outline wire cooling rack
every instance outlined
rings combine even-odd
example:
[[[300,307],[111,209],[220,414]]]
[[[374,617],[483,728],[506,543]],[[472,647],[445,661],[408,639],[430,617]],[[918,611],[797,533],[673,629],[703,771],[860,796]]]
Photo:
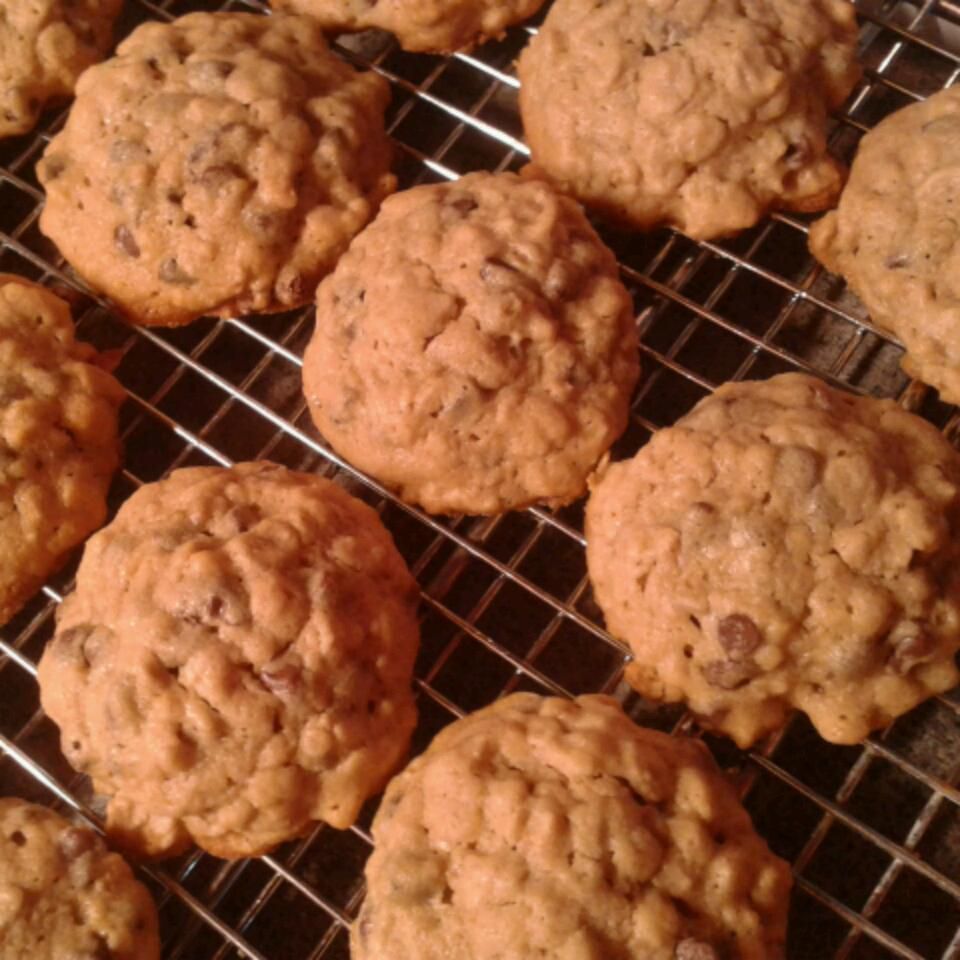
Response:
[[[637,720],[659,727],[699,733],[682,711],[643,704],[622,682],[624,652],[604,631],[585,576],[581,504],[555,512],[537,509],[493,518],[430,518],[404,505],[342,463],[324,446],[307,417],[300,391],[300,360],[313,323],[310,309],[266,318],[201,322],[177,331],[134,330],[119,323],[77,283],[36,227],[42,200],[34,164],[66,113],[48,113],[38,134],[0,142],[0,268],[73,291],[80,335],[120,357],[118,375],[131,395],[123,413],[126,465],[113,489],[113,507],[135,488],[181,465],[266,458],[333,476],[378,509],[423,588],[423,643],[417,669],[421,718],[414,741],[417,751],[450,719],[517,688],[564,695],[599,690],[617,694]],[[960,694],[936,697],[856,748],[825,745],[800,716],[762,748],[745,755],[720,738],[705,738],[741,788],[759,831],[796,872],[788,955],[795,960],[960,959]],[[668,229],[644,236],[604,230],[636,302],[644,370],[629,429],[614,450],[617,457],[631,455],[655,429],[672,422],[723,380],[807,369],[856,391],[895,397],[953,435],[959,414],[898,371],[899,345],[873,326],[844,285],[818,267],[806,252],[806,218],[777,214],[735,240],[698,244]],[[373,801],[355,828],[341,832],[324,826],[260,859],[227,863],[197,852],[141,872],[160,905],[165,960],[217,960],[231,956],[275,960],[346,960],[347,929],[361,899]],[[384,35],[345,39],[341,54],[388,77],[395,93],[389,119],[402,187],[482,169],[515,169],[525,162],[513,62],[534,28],[527,26],[468,55],[443,58],[404,54]],[[849,162],[861,134],[893,110],[956,82],[960,76],[960,1],[858,0],[864,78],[836,119],[831,138],[834,151]],[[70,587],[76,557],[0,634],[0,790],[94,818],[99,811],[86,779],[72,772],[60,754],[55,729],[39,708],[34,666],[53,628],[55,606]],[[219,3],[129,0],[120,33],[149,18],[165,19],[197,9],[264,9],[256,1]]]

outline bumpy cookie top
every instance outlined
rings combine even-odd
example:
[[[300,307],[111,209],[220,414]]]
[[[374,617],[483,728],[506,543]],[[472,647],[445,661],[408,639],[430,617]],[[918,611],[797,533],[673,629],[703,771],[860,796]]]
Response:
[[[135,880],[130,869],[118,855],[110,853],[92,830],[75,826],[49,810],[11,797],[0,799],[0,960],[159,960],[160,952],[156,910],[146,889]]]
[[[626,425],[629,398],[639,371],[630,296],[618,280],[615,260],[593,231],[577,204],[542,182],[525,182],[511,174],[477,173],[455,182],[421,187],[393,196],[317,291],[317,328],[304,359],[304,387],[314,420],[325,437],[346,458],[429,511],[491,514],[537,502],[566,503],[584,492],[587,475]]]
[[[520,106],[535,166],[585,202],[643,228],[669,222],[699,240],[751,227],[771,206],[808,210],[826,207],[840,189],[841,171],[825,152],[825,111],[842,103],[860,74],[853,55],[857,33],[852,4],[842,0],[556,0],[542,28],[519,59]]]
[[[196,13],[170,23],[145,23],[118,47],[117,56],[88,71],[78,84],[76,101],[64,130],[53,139],[37,169],[48,194],[40,225],[80,274],[114,299],[131,321],[176,326],[203,314],[223,315],[287,309],[310,301],[319,280],[395,184],[388,170],[389,150],[382,117],[389,94],[387,83],[373,73],[359,74],[329,51],[318,25],[307,17]]]
[[[863,138],[838,209],[811,227],[810,251],[832,271],[842,274],[868,307],[875,322],[896,334],[907,348],[903,366],[910,373],[937,387],[945,400],[960,403],[960,211],[960,87],[953,87],[889,116]]]
[[[596,482],[586,511],[587,559],[594,590],[612,632],[630,643],[636,656],[627,676],[640,692],[655,699],[683,700],[708,723],[745,746],[781,724],[793,706],[805,711],[826,740],[851,744],[959,679],[953,657],[960,646],[960,457],[934,427],[886,400],[848,396],[806,375],[788,374],[767,381],[724,385],[671,428],[660,430],[633,460],[615,464]]]
[[[153,856],[176,852],[192,839],[213,854],[231,858],[261,853],[321,819],[341,828],[351,825],[362,803],[381,786],[404,752],[415,718],[410,679],[418,641],[415,584],[375,512],[329,481],[266,463],[250,463],[231,468],[187,468],[140,490],[123,505],[114,521],[89,542],[78,572],[76,590],[61,607],[57,632],[40,661],[42,706],[60,727],[63,750],[74,767],[92,776],[96,790],[109,796],[108,832],[124,845]]]
[[[33,128],[45,102],[52,98],[72,94],[78,76],[105,54],[111,43],[113,21],[120,9],[123,0],[0,0],[0,137],[23,133]]]
[[[118,462],[117,411],[125,393],[113,377],[90,361],[96,357],[92,347],[76,342],[68,305],[49,291],[10,275],[0,274],[0,623],[5,623],[61,563],[67,553],[105,520],[106,494]]]
[[[469,49],[487,39],[499,36],[510,26],[534,14],[545,0],[273,0],[274,8],[292,10],[318,18],[325,29],[349,31],[376,28],[393,32],[404,49],[419,52],[449,52],[461,49]]]
[[[573,702],[518,693],[447,727],[422,756],[390,783],[373,825],[375,848],[366,868],[367,896],[350,940],[355,960],[528,960],[535,957],[580,960],[635,957],[647,960],[771,960],[782,956],[790,878],[789,867],[770,853],[702,744],[634,726],[610,697],[586,696]]]

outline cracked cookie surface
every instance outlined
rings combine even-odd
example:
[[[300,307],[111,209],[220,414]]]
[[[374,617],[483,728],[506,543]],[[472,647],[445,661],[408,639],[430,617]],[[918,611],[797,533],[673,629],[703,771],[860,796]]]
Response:
[[[366,868],[367,895],[350,937],[355,960],[528,960],[535,957],[583,960],[636,957],[646,960],[774,960],[782,957],[790,879],[789,866],[771,854],[702,743],[634,726],[611,697],[587,696],[571,701],[517,693],[443,729],[425,753],[390,782],[372,827],[375,846]]]
[[[828,206],[840,190],[843,170],[826,152],[825,113],[843,102],[860,74],[854,55],[857,31],[852,4],[842,0],[566,0],[556,0],[539,32],[519,58],[520,106],[534,167],[585,203],[644,230],[666,222],[699,240],[724,235],[752,226],[769,209],[819,210]]]
[[[104,522],[107,513],[106,496],[121,454],[117,430],[117,411],[124,398],[123,387],[108,373],[95,364],[94,348],[76,341],[69,306],[50,291],[11,275],[0,273],[0,624],[5,623],[62,563],[68,552]]]
[[[810,227],[810,251],[832,271],[843,276],[868,308],[874,321],[899,337],[907,348],[902,367],[909,373],[936,387],[947,402],[960,403],[960,156],[960,88],[953,87],[888,116],[862,139],[837,209]]]
[[[595,483],[586,510],[587,559],[591,582],[611,632],[629,643],[635,656],[626,677],[638,691],[654,700],[684,701],[707,725],[727,733],[744,747],[781,725],[794,707],[806,712],[824,739],[852,744],[935,693],[951,688],[959,679],[954,657],[960,646],[960,456],[934,427],[888,400],[852,397],[803,374],[785,374],[768,381],[725,384],[670,428],[660,429],[634,459],[612,465]]]
[[[359,73],[331,52],[317,24],[307,17],[199,12],[168,23],[146,22],[119,46],[116,56],[88,71],[77,86],[77,97],[64,130],[51,141],[37,169],[48,196],[39,224],[75,269],[93,286],[110,296],[131,322],[173,326],[206,314],[223,316],[290,309],[311,301],[317,284],[395,185],[382,115],[390,94],[386,81],[371,72]]]
[[[159,960],[160,950],[156,909],[148,893],[119,855],[109,852],[99,837],[89,828],[74,825],[52,811],[15,798],[0,798],[0,960]]]
[[[71,95],[80,73],[103,57],[111,45],[113,24],[123,0],[0,0],[0,137],[22,134],[33,128],[44,105],[50,100]]]
[[[274,9],[288,9],[317,18],[325,29],[335,31],[354,31],[374,28],[393,32],[403,49],[414,52],[436,52],[443,53],[469,49],[486,40],[502,35],[508,27],[533,15],[543,4],[544,0],[273,0]]]
[[[629,399],[638,375],[637,343],[630,296],[618,279],[616,262],[590,226],[578,205],[543,182],[524,181],[514,175],[481,173],[450,183],[415,188],[390,198],[373,224],[355,242],[317,292],[317,327],[304,358],[304,389],[315,424],[338,452],[407,499],[433,512],[495,513],[539,502],[561,505],[584,493],[587,476],[626,425]]]
[[[187,468],[137,491],[87,547],[78,572],[76,591],[61,605],[56,632],[38,667],[43,707],[60,728],[64,753],[73,766],[91,776],[96,790],[108,796],[107,833],[121,845],[146,855],[169,855],[194,842],[215,855],[232,858],[259,854],[322,820],[341,828],[352,824],[362,803],[380,787],[402,757],[416,718],[410,682],[418,641],[416,585],[375,512],[328,480],[265,463],[249,463],[230,468]]]

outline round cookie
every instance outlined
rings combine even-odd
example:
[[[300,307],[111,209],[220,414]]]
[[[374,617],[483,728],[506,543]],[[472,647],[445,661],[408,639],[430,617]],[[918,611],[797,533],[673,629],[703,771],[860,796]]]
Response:
[[[543,182],[524,181],[512,174],[476,173],[454,182],[419,187],[392,197],[317,291],[317,327],[304,359],[304,388],[314,422],[336,451],[408,500],[432,512],[491,514],[536,503],[563,504],[583,494],[587,476],[627,424],[629,399],[638,375],[638,353],[631,298],[618,279],[616,263],[588,223],[578,205]]]
[[[122,386],[95,363],[96,351],[74,339],[74,327],[67,304],[48,290],[11,275],[0,274],[0,624],[5,623],[62,563],[70,551],[103,523],[107,513],[106,496],[121,454],[117,430],[117,411],[125,396]]]
[[[0,137],[22,134],[33,128],[45,103],[52,99],[71,95],[79,75],[88,67],[102,58],[111,45],[113,24],[122,4],[121,0],[0,0]]]
[[[612,465],[594,484],[586,512],[587,559],[591,582],[611,632],[629,643],[635,655],[626,677],[640,693],[655,700],[682,701],[709,726],[725,732],[744,747],[782,724],[793,707],[805,711],[825,740],[852,744],[935,693],[949,689],[959,679],[954,657],[960,646],[960,456],[934,427],[887,400],[849,396],[803,374],[785,374],[767,381],[725,384],[670,428],[660,430],[632,460]]]
[[[646,960],[779,960],[783,955],[790,876],[789,866],[771,854],[702,743],[636,727],[610,697],[584,696],[572,701],[518,693],[451,725],[437,736],[427,751],[390,782],[372,827],[375,846],[366,868],[367,896],[350,936],[353,960],[508,960],[634,957]]]
[[[817,210],[827,207],[840,190],[842,169],[825,151],[825,113],[843,102],[860,74],[855,58],[857,32],[853,6],[846,0],[773,0],[745,3],[740,0],[556,0],[541,29],[519,58],[520,107],[534,167],[573,195],[613,217],[644,229],[667,223],[700,240],[750,228],[769,209]]]
[[[416,717],[410,682],[418,640],[416,585],[375,512],[328,480],[265,463],[248,463],[231,468],[186,468],[139,490],[122,506],[115,520],[89,542],[78,572],[76,591],[62,604],[56,633],[39,663],[41,703],[60,728],[64,754],[75,768],[91,776],[96,790],[108,796],[107,833],[122,846],[153,857],[175,853],[193,841],[218,857],[254,856],[308,829],[318,819],[342,828],[352,824],[363,802],[380,788],[404,754]]]
[[[446,53],[458,50],[468,50],[488,39],[502,36],[507,28],[533,15],[543,4],[545,0],[371,0],[273,0],[274,9],[287,9],[317,18],[327,31],[356,31],[374,28],[394,33],[403,49],[414,52],[433,52]]]
[[[811,227],[809,238],[811,252],[832,271],[843,276],[867,306],[875,323],[897,335],[906,347],[903,369],[937,388],[945,401],[960,403],[960,212],[960,87],[953,87],[890,115],[863,138],[837,209]]]
[[[146,22],[119,46],[116,56],[86,72],[77,87],[77,97],[64,130],[51,141],[37,170],[48,195],[39,225],[88,283],[110,296],[130,322],[177,326],[207,313],[222,316],[289,309],[309,302],[319,281],[396,184],[388,170],[390,151],[382,120],[389,93],[387,82],[373,73],[358,73],[330,52],[318,25],[307,17],[229,13],[195,13],[170,23]]]
[[[121,857],[108,851],[98,836],[90,829],[71,824],[52,811],[14,798],[0,798],[0,960],[160,960],[157,914],[153,902]]]

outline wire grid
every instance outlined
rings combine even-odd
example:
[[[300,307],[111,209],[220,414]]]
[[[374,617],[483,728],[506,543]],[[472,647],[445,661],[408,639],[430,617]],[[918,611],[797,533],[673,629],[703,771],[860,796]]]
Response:
[[[66,114],[48,113],[37,134],[0,142],[0,267],[64,289],[74,300],[80,335],[119,357],[118,376],[130,393],[122,418],[127,461],[111,495],[114,509],[134,488],[182,465],[266,458],[332,476],[378,509],[423,588],[422,651],[416,668],[421,716],[413,747],[417,752],[448,721],[515,689],[569,695],[592,691],[613,692],[639,722],[700,736],[695,724],[678,708],[656,708],[634,696],[622,681],[624,649],[606,633],[586,580],[581,503],[557,512],[537,509],[493,518],[431,518],[404,504],[345,464],[324,446],[305,413],[298,367],[313,322],[310,309],[261,319],[202,321],[181,331],[126,328],[71,275],[36,225],[42,198],[34,173],[35,162]],[[792,960],[960,959],[960,694],[956,691],[930,701],[855,748],[825,744],[802,716],[749,755],[710,735],[704,738],[738,783],[759,831],[796,872],[788,955]],[[955,436],[960,425],[957,411],[899,372],[900,345],[875,327],[841,282],[818,267],[806,252],[806,218],[779,213],[735,240],[698,244],[670,230],[640,236],[601,229],[635,298],[644,367],[630,426],[613,453],[631,456],[655,429],[672,422],[723,381],[805,368],[857,392],[892,396]],[[361,899],[374,799],[351,831],[322,827],[260,859],[227,863],[196,851],[141,873],[160,905],[165,960],[243,957],[276,960],[343,960],[349,955],[347,929]],[[345,58],[386,75],[395,92],[389,120],[402,187],[482,169],[517,169],[525,160],[512,63],[535,27],[524,27],[468,55],[443,58],[404,54],[382,34],[351,38],[338,48]],[[950,85],[960,77],[960,1],[857,0],[865,76],[834,123],[832,148],[849,162],[861,134],[893,110]],[[97,798],[61,757],[56,730],[39,708],[34,666],[53,629],[54,608],[70,585],[77,557],[0,634],[0,793],[19,795],[100,822]],[[130,0],[119,30],[198,9],[263,10],[258,0],[218,3]]]

